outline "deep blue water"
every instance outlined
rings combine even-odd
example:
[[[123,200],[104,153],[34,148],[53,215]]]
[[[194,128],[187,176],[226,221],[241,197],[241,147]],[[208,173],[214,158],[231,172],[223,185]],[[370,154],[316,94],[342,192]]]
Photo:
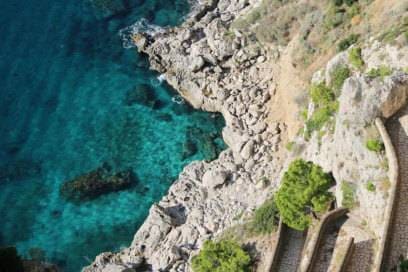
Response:
[[[15,245],[23,256],[30,257],[30,252],[39,248],[45,253],[46,260],[57,263],[67,271],[78,271],[100,252],[117,250],[131,242],[133,235],[145,218],[152,203],[160,199],[185,165],[192,160],[210,158],[224,146],[218,137],[223,121],[209,114],[192,110],[189,106],[173,103],[171,99],[176,93],[156,79],[158,75],[148,69],[148,61],[133,49],[123,49],[118,31],[142,18],[161,26],[179,24],[189,9],[187,1],[151,0],[67,0],[42,0],[30,1],[8,0],[0,2],[0,245]],[[130,189],[105,195],[94,200],[74,204],[66,201],[60,196],[59,189],[62,183],[108,162],[116,171],[132,167],[140,182]],[[128,94],[138,94],[144,90],[148,92],[146,104],[132,104]],[[189,157],[182,151],[188,137],[197,147],[197,152]],[[109,6],[114,12],[103,10],[100,6]]]

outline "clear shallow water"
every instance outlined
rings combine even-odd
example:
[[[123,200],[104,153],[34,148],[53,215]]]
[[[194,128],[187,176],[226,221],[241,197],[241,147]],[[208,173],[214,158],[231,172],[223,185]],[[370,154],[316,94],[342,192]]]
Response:
[[[129,245],[135,232],[145,218],[152,203],[160,199],[185,165],[192,160],[208,158],[224,146],[220,138],[214,139],[223,125],[223,121],[206,113],[195,111],[189,107],[171,102],[174,91],[164,84],[159,85],[156,74],[148,70],[148,61],[133,50],[122,49],[118,31],[143,17],[158,25],[176,25],[188,11],[188,5],[185,1],[151,0],[128,0],[127,6],[110,15],[85,0],[27,1],[7,0],[0,3],[0,107],[0,245],[16,245],[20,253],[28,257],[31,248],[42,248],[48,261],[57,263],[67,271],[78,271],[99,253]],[[108,194],[94,200],[75,204],[67,202],[60,197],[59,190],[62,183],[99,166],[106,161],[118,171],[131,166],[140,182],[129,190]],[[128,94],[145,88],[153,95],[154,106],[127,103]],[[199,141],[196,154],[188,157],[182,152],[188,136],[193,141]],[[116,0],[99,0],[98,3],[115,3]]]

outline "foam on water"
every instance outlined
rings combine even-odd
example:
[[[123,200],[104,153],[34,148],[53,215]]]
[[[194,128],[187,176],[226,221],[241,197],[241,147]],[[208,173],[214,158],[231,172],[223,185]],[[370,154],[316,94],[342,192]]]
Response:
[[[69,1],[53,1],[39,0],[30,2],[10,0],[0,3],[0,32],[2,39],[0,46],[0,163],[0,245],[16,245],[20,253],[27,257],[33,248],[41,248],[49,261],[58,263],[67,271],[78,271],[100,252],[116,250],[129,245],[135,232],[145,218],[152,203],[160,199],[185,165],[193,160],[208,159],[224,147],[219,135],[223,122],[220,117],[196,111],[184,103],[173,103],[174,91],[163,81],[163,77],[149,70],[148,61],[133,49],[124,51],[118,32],[143,17],[151,24],[165,26],[178,24],[189,10],[187,1],[147,0],[136,0],[127,5],[117,5],[114,12],[99,7],[97,2],[75,0]],[[60,196],[59,189],[62,183],[99,166],[105,161],[118,170],[132,168],[137,175],[140,182],[129,190],[108,194],[91,201],[75,204],[66,201]],[[146,105],[127,103],[127,94],[144,90],[154,94],[154,104]],[[184,153],[187,140],[197,141],[197,152]]]

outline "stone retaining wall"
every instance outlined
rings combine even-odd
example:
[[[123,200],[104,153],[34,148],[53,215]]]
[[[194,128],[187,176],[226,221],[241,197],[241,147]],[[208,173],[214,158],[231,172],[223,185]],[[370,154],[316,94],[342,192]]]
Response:
[[[277,237],[275,247],[272,249],[273,251],[271,255],[272,255],[272,257],[269,264],[265,267],[267,268],[266,271],[268,271],[272,272],[273,267],[276,267],[278,261],[279,255],[280,254],[278,254],[282,245],[283,236],[284,230],[282,230],[286,227],[283,223],[282,220],[280,220],[277,232]]]
[[[339,262],[338,266],[334,267],[336,268],[331,271],[333,272],[345,272],[346,270],[347,264],[351,257],[354,249],[354,238],[352,237],[350,237],[345,248],[345,252],[344,255],[340,256],[343,257],[337,262]]]
[[[395,199],[399,178],[399,170],[398,161],[395,150],[389,135],[384,125],[384,124],[380,118],[376,118],[375,123],[378,130],[382,138],[385,147],[386,155],[388,161],[389,167],[389,172],[388,174],[391,185],[389,192],[389,197],[384,215],[384,220],[385,224],[382,235],[379,238],[379,244],[378,249],[374,256],[374,261],[372,269],[373,272],[379,272],[381,268],[386,247],[386,243],[389,237],[389,230],[391,226],[391,222],[393,213],[393,209],[395,205]]]

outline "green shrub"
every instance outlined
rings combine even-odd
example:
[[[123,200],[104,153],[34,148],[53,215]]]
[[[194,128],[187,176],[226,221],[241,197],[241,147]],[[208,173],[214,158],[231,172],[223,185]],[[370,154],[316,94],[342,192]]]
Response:
[[[332,76],[331,85],[333,89],[337,91],[341,89],[345,80],[349,77],[350,77],[350,72],[349,68],[343,66],[339,66],[334,69],[331,76]]]
[[[349,6],[349,8],[347,10],[347,14],[349,18],[350,19],[359,14],[360,14],[360,6],[357,4],[352,4],[347,6]]]
[[[16,248],[14,247],[0,247],[0,271],[3,272],[23,272],[24,270],[22,261],[20,257],[17,252]]]
[[[383,65],[378,68],[373,68],[366,74],[371,78],[375,78],[380,77],[383,79],[385,79],[383,78],[392,74],[392,69],[389,67]]]
[[[333,102],[328,105],[320,108],[318,108],[314,111],[312,115],[306,122],[306,138],[310,137],[313,131],[318,131],[323,128],[323,126],[333,117],[336,112],[338,108],[338,104],[337,102]]]
[[[355,188],[354,184],[344,181],[343,181],[341,185],[342,195],[343,197],[342,202],[342,206],[343,206],[350,209],[354,207],[355,207],[356,203],[355,196]]]
[[[337,27],[343,23],[345,19],[345,15],[344,10],[339,7],[335,5],[331,5],[326,14],[325,13],[324,23],[326,28],[329,29],[329,30]]]
[[[323,82],[318,84],[313,84],[310,89],[310,95],[312,102],[316,105],[314,112],[306,122],[306,126],[305,137],[308,138],[310,137],[313,131],[317,131],[321,129],[331,118],[334,115],[338,108],[338,104],[334,93],[331,88],[327,87]]]
[[[268,234],[276,230],[279,223],[279,212],[277,208],[276,204],[273,198],[268,200],[255,211],[254,217],[251,223],[252,227],[251,230],[257,234]]]
[[[366,148],[371,151],[376,152],[380,152],[384,150],[384,145],[380,140],[376,139],[368,139],[366,142]]]
[[[348,6],[352,6],[356,4],[357,2],[358,4],[358,0],[343,0],[344,3]]]
[[[322,212],[326,210],[333,196],[328,190],[334,182],[333,177],[329,174],[324,172],[320,166],[316,165],[311,162],[307,162],[302,159],[297,159],[291,163],[288,169],[285,173],[280,187],[275,196],[275,201],[282,219],[282,221],[290,227],[299,230],[303,230],[307,228],[311,221],[310,213],[313,211],[316,212]]]
[[[323,83],[318,83],[320,84],[313,84],[310,89],[310,96],[312,100],[312,101],[315,105],[320,106],[326,105],[331,102],[335,100],[335,96],[334,92]]]
[[[399,261],[399,270],[397,271],[404,272],[408,272],[408,259],[403,259],[402,257]]]
[[[343,6],[341,5],[346,4],[348,6],[352,6],[353,4],[358,2],[358,0],[332,0],[332,3],[337,6]]]
[[[354,44],[358,41],[359,37],[359,35],[357,34],[351,34],[346,38],[340,41],[337,47],[337,51],[339,52],[343,51],[347,49],[353,44]]]
[[[361,48],[357,47],[355,47],[351,49],[349,53],[349,60],[352,65],[358,69],[362,69],[364,65],[364,62],[362,58],[362,52]]]
[[[371,192],[375,192],[376,191],[376,187],[373,183],[372,181],[368,181],[366,184],[366,189]]]
[[[208,240],[204,243],[203,247],[197,256],[193,257],[192,262],[192,268],[194,272],[230,272],[228,271],[244,272],[249,271],[250,257],[237,243],[230,240],[222,240],[218,242]]]
[[[404,35],[408,40],[408,16],[402,19],[400,24],[395,26],[395,24],[392,28],[388,29],[383,33],[381,35],[379,38],[379,40],[384,42],[387,43],[393,43],[400,35]]]

